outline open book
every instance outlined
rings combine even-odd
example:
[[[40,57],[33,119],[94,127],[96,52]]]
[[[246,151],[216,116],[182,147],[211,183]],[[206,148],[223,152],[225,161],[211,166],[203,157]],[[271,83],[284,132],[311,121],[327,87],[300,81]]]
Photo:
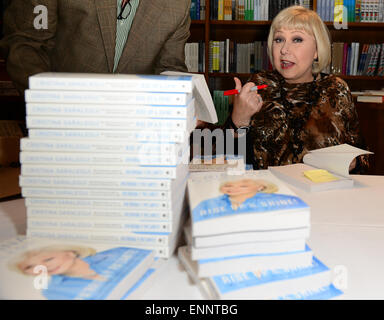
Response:
[[[342,144],[340,145],[318,149],[311,151],[303,157],[303,163],[274,167],[269,167],[269,170],[279,178],[294,186],[311,192],[353,187],[354,181],[349,176],[349,167],[355,157],[365,154],[372,154],[372,152],[357,148],[347,144]],[[315,170],[318,169],[329,171],[325,173],[331,179],[320,179],[320,181],[306,177],[305,175],[310,170]],[[325,172],[319,172],[322,174]]]
[[[195,105],[197,118],[202,121],[210,123],[217,123],[218,119],[213,101],[208,87],[205,79],[204,75],[200,74],[186,73],[174,71],[165,71],[160,74],[165,75],[174,76],[179,75],[192,76],[193,88],[193,95],[195,99]]]

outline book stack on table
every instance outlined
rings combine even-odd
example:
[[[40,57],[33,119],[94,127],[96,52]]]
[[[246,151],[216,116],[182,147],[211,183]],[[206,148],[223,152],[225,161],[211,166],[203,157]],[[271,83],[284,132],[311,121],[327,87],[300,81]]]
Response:
[[[178,257],[188,273],[201,290],[204,297],[210,299],[328,299],[342,293],[331,284],[331,272],[313,253],[305,243],[310,233],[310,207],[292,192],[286,185],[267,170],[247,171],[240,175],[232,175],[214,172],[192,173],[188,180],[188,189],[190,205],[190,224],[185,227],[185,234],[187,245],[179,248]]]
[[[187,213],[185,195],[188,174],[189,136],[196,124],[192,76],[176,76],[159,75],[155,76],[57,73],[44,73],[30,77],[29,88],[25,94],[29,136],[21,140],[20,159],[22,163],[20,181],[27,208],[27,236],[36,237],[118,243],[139,248],[155,250],[157,257],[168,258],[174,251],[181,226]]]

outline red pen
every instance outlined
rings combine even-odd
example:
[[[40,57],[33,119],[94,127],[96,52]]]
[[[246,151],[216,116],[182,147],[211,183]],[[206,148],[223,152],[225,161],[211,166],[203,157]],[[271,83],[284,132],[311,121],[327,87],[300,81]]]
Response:
[[[236,89],[234,89],[230,90],[224,91],[224,96],[234,95],[240,93],[240,91]],[[260,86],[255,86],[250,89],[252,91],[263,89],[269,86],[267,85],[258,85]]]

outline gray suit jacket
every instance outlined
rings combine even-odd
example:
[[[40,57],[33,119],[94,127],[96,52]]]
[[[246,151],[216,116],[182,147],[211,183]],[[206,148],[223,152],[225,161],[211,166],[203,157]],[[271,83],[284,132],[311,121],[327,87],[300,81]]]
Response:
[[[22,91],[28,87],[28,76],[44,71],[71,72],[113,73],[116,32],[116,0],[12,0],[5,13],[3,46],[8,50],[7,63],[7,71],[17,87]],[[139,74],[156,74],[166,70],[187,71],[185,64],[184,46],[190,34],[189,30],[190,24],[190,0],[141,0],[138,8],[123,52],[116,73]],[[39,15],[32,13],[36,5],[44,5],[48,10],[48,29],[35,30],[34,25],[34,19]]]

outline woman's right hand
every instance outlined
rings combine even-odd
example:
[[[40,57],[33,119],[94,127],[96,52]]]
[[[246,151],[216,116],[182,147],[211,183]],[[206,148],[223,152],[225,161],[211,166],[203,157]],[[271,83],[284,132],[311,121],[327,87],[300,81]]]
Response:
[[[262,106],[263,101],[260,95],[255,91],[251,91],[250,89],[255,86],[255,83],[249,82],[242,86],[240,79],[234,76],[235,85],[237,86],[234,88],[240,91],[240,93],[235,95],[233,103],[232,120],[237,127],[249,125],[251,118],[255,113],[259,112]]]

